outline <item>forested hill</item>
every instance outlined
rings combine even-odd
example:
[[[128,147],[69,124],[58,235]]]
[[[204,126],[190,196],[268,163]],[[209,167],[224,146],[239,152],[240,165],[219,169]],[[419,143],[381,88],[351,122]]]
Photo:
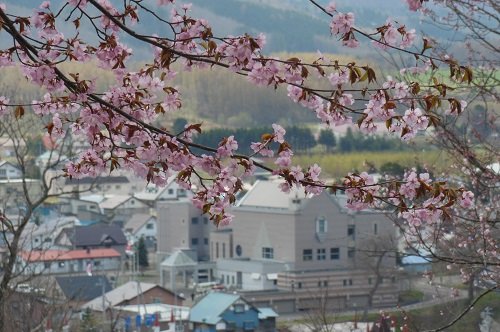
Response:
[[[206,18],[213,27],[214,32],[217,36],[242,34],[246,32],[252,34],[265,33],[268,42],[264,50],[269,53],[285,51],[290,52],[313,52],[317,50],[328,53],[359,54],[371,57],[377,53],[368,43],[362,43],[361,47],[353,51],[340,45],[331,35],[329,29],[329,18],[307,0],[178,0],[175,5],[180,7],[182,3],[192,3],[192,16]],[[389,16],[410,27],[425,31],[439,38],[448,38],[445,31],[437,30],[432,24],[421,24],[419,14],[410,12],[402,0],[358,0],[354,1],[338,0],[337,5],[339,11],[346,12],[351,11],[356,14],[356,26],[370,30],[382,25]],[[144,16],[141,24],[137,25],[138,32],[146,34],[164,34],[169,30]],[[4,0],[8,8],[15,10],[22,15],[30,15],[34,6],[41,1],[28,1]],[[158,15],[168,18],[170,14],[170,6],[156,8]],[[134,49],[136,56],[143,57],[150,55],[149,49]],[[52,1],[53,10],[58,10],[64,2]],[[93,29],[89,28],[88,33],[82,33],[84,39],[91,38]],[[130,46],[134,47],[136,42],[125,37],[123,38]],[[111,0],[117,6],[121,5],[122,0]],[[317,1],[326,5],[329,0]],[[151,0],[152,5],[157,2]],[[63,31],[69,35],[70,31]],[[144,5],[149,5],[147,0]]]

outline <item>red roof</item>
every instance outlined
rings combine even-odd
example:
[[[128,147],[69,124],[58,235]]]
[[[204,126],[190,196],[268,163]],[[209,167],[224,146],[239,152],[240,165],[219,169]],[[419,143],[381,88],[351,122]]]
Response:
[[[20,256],[23,260],[31,262],[38,261],[55,261],[70,260],[91,259],[121,257],[120,253],[114,249],[110,248],[102,248],[104,249],[79,250],[71,250],[67,251],[63,250],[55,250],[33,251],[25,251],[21,252]]]

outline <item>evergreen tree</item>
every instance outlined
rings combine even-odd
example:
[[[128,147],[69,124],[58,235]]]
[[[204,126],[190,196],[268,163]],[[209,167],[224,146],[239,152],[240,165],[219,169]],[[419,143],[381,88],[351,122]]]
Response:
[[[149,266],[148,256],[148,252],[145,244],[144,237],[141,237],[139,240],[137,248],[138,252],[138,263],[141,268],[144,268]]]
[[[331,152],[333,148],[336,144],[336,140],[335,136],[331,130],[327,129],[325,130],[321,130],[318,139],[318,143],[323,145],[327,148],[326,149],[327,152]]]
[[[97,332],[97,329],[96,322],[93,316],[92,312],[90,308],[86,308],[83,312],[81,318],[80,327],[80,331],[83,332]]]

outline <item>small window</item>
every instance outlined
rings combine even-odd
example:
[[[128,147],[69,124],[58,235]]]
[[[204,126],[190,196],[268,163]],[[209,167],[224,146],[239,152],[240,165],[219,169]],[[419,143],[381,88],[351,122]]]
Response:
[[[154,229],[154,224],[153,223],[149,223],[146,225],[146,229],[150,229],[148,230]]]
[[[170,188],[169,190],[168,188],[168,193],[169,195],[173,195],[174,194],[174,190]]]
[[[297,284],[297,288],[300,289],[302,288],[302,282],[298,282]]]
[[[244,304],[235,304],[234,307],[234,312],[237,313],[244,313],[245,309],[245,308]]]
[[[347,281],[345,278],[343,281],[343,285],[344,287],[347,286]]]
[[[198,224],[198,218],[197,217],[193,217],[191,220],[191,222],[193,225]]]
[[[65,266],[65,262],[59,262],[58,264],[59,268],[63,268]]]
[[[226,243],[222,243],[222,258],[225,258],[226,256]]]
[[[355,240],[355,225],[348,225],[347,233],[348,237],[352,238],[351,239],[351,240]]]
[[[235,248],[235,251],[237,256],[241,256],[242,254],[242,249],[241,245],[237,245]]]
[[[322,248],[321,249],[317,249],[317,260],[326,260],[326,249]]]
[[[115,185],[115,189],[119,190],[120,188],[121,190],[121,185]]]
[[[267,247],[263,247],[262,250],[262,257],[266,259],[273,259],[274,257],[274,252],[273,248]]]
[[[349,279],[349,286],[352,286],[353,284],[353,283],[352,279]]]
[[[372,281],[373,283],[372,278],[368,278],[368,284],[371,285],[372,285]]]
[[[51,265],[51,262],[44,262],[44,268],[46,269],[50,269]]]
[[[373,226],[373,229],[374,235],[378,235],[378,225],[376,222]]]
[[[323,281],[323,287],[328,287],[328,281],[324,280],[326,281]]]
[[[327,222],[325,217],[318,217],[316,221],[316,233],[321,234],[323,234],[327,232]]]
[[[340,252],[339,248],[330,248],[330,259],[332,260],[336,260],[340,259]]]
[[[208,245],[209,243],[209,242],[208,238],[204,238],[204,245]]]
[[[303,252],[303,261],[312,261],[313,259],[313,253],[312,249],[304,249]]]
[[[191,241],[191,245],[196,246],[198,245],[198,238],[192,238]]]
[[[203,222],[205,225],[208,224],[208,217],[203,217]]]
[[[322,286],[322,281],[318,281],[318,288],[321,288]]]
[[[94,261],[94,266],[97,267],[101,265],[101,262],[99,261]]]

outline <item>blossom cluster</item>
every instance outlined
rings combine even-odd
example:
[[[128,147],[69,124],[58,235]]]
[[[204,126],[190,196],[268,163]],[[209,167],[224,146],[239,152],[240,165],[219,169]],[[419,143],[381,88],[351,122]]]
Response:
[[[209,21],[190,17],[190,5],[173,6],[174,1],[158,0],[159,5],[171,6],[169,21],[164,21],[174,36],[141,36],[128,28],[138,21],[141,12],[137,6],[128,5],[120,9],[107,0],[71,1],[65,14],[74,19],[75,35],[68,38],[58,30],[61,13],[53,12],[47,0],[26,19],[9,20],[5,6],[0,8],[5,29],[17,40],[14,47],[0,51],[0,66],[18,65],[27,79],[47,90],[43,97],[32,102],[34,113],[47,118],[49,134],[55,139],[63,136],[67,130],[86,139],[91,148],[65,166],[68,177],[96,176],[111,168],[122,167],[157,185],[165,185],[168,178],[176,173],[178,183],[186,189],[196,189],[194,203],[212,218],[218,226],[231,222],[230,208],[242,188],[242,177],[251,175],[257,167],[265,168],[282,177],[281,189],[286,193],[294,187],[303,188],[307,193],[318,194],[325,188],[344,189],[348,197],[348,207],[357,210],[375,206],[377,201],[387,201],[402,209],[401,217],[416,227],[425,222],[433,222],[443,214],[443,206],[457,201],[445,188],[436,194],[431,189],[425,174],[408,173],[396,189],[376,183],[367,173],[348,175],[342,186],[328,186],[320,178],[321,168],[315,164],[306,168],[293,164],[293,148],[285,139],[286,130],[278,124],[272,124],[272,131],[250,146],[254,154],[274,159],[274,168],[270,168],[238,153],[239,144],[234,136],[225,137],[216,147],[203,147],[205,154],[193,154],[193,135],[201,130],[200,124],[187,125],[183,133],[173,133],[153,125],[161,114],[178,110],[182,107],[182,94],[171,82],[175,76],[173,63],[181,61],[184,70],[217,66],[245,76],[254,84],[273,88],[284,87],[291,100],[312,111],[323,124],[332,127],[352,122],[353,114],[359,114],[358,124],[362,132],[372,133],[380,123],[385,123],[389,132],[396,133],[404,140],[409,140],[431,123],[430,111],[435,103],[425,108],[414,105],[424,97],[431,101],[438,96],[430,90],[422,94],[414,86],[389,78],[378,88],[369,88],[369,84],[376,81],[375,71],[368,66],[359,66],[354,63],[342,64],[322,56],[310,63],[297,58],[284,59],[264,57],[265,35],[214,37]],[[64,74],[58,64],[67,60],[82,62],[94,61],[101,67],[114,73],[115,81],[104,91],[96,91],[94,80],[82,80],[78,74]],[[355,26],[354,14],[341,12],[331,3],[325,10],[332,15],[330,31],[349,47],[357,47],[361,33]],[[415,42],[415,31],[388,20],[377,32],[378,43],[387,47],[408,47]],[[151,62],[133,70],[129,66],[134,51],[123,42],[124,33],[151,47],[153,58]],[[96,30],[99,42],[86,41],[80,37],[80,21],[85,17]],[[457,202],[466,209],[472,205],[473,195],[463,190]],[[7,113],[10,100],[0,95],[0,115]],[[425,198],[424,204],[408,207],[408,200]],[[320,81],[331,87],[327,92],[313,88]],[[84,15],[91,5],[100,14],[95,16]],[[29,36],[35,36],[43,47],[35,47]],[[365,101],[361,111],[354,108],[361,99]],[[349,89],[357,84],[366,86],[357,89]],[[458,108],[455,100],[450,114]],[[417,2],[409,2],[414,9]]]

